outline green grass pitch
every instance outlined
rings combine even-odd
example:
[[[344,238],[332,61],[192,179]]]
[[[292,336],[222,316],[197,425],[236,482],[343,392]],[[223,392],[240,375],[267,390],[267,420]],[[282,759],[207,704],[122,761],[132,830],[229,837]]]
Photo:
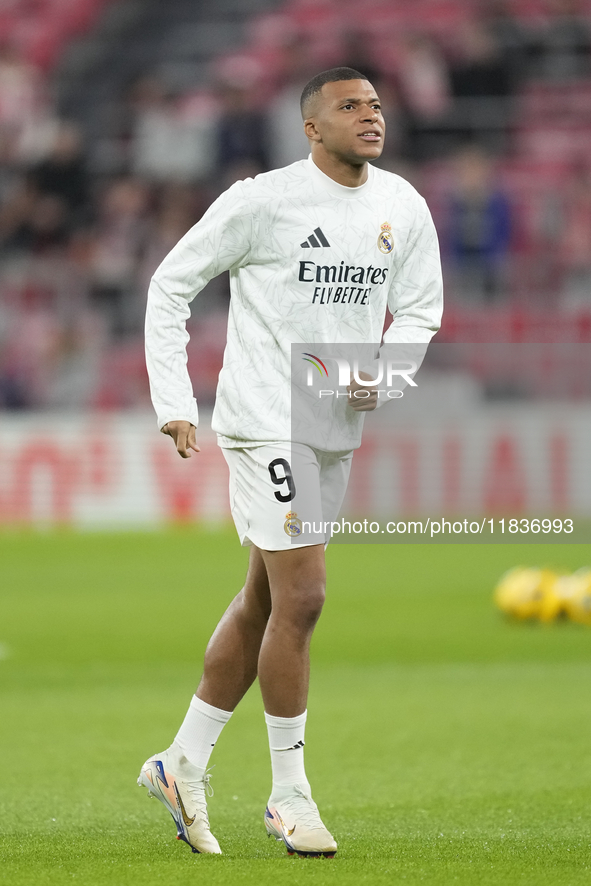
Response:
[[[17,534],[0,536],[0,736],[2,753],[0,883],[15,884],[139,884],[432,884],[566,886],[591,882],[590,817],[591,629],[566,623],[547,626],[506,623],[493,609],[490,593],[500,573],[516,563],[574,568],[591,563],[591,546],[336,546],[328,551],[328,602],[315,636],[306,755],[308,773],[324,819],[340,844],[335,860],[290,859],[281,845],[267,839],[261,819],[271,784],[261,700],[255,685],[238,710],[216,746],[210,818],[225,855],[218,857],[197,856],[176,839],[172,819],[134,783],[143,760],[170,744],[199,677],[204,644],[226,604],[241,585],[247,558],[231,530],[180,529],[151,534]]]

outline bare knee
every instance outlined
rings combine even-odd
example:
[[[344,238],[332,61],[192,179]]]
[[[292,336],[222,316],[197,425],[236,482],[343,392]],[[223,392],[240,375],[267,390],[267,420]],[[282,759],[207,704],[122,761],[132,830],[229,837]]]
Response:
[[[302,635],[309,635],[320,617],[325,598],[325,576],[324,547],[319,545],[274,552],[261,551],[261,557],[264,562],[269,582],[272,605],[272,619],[276,625],[281,624]]]
[[[288,622],[292,628],[301,633],[310,633],[320,617],[325,600],[325,582],[321,579],[314,580],[300,581],[290,587],[283,588],[281,593],[274,596],[273,607],[273,612],[280,620]]]
[[[321,615],[325,600],[325,592],[324,583],[310,591],[303,602],[302,609],[301,622],[303,627],[312,630],[316,624]]]

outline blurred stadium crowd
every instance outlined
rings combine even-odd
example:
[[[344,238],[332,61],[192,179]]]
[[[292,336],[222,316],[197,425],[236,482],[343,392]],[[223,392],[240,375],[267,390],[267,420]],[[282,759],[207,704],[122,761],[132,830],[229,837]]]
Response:
[[[175,242],[198,220],[214,198],[236,180],[307,156],[297,104],[302,86],[315,72],[343,63],[358,68],[372,80],[382,98],[390,132],[381,165],[410,179],[430,203],[440,234],[449,304],[440,341],[591,341],[591,0],[241,0],[4,0],[0,14],[0,409],[142,408],[149,402],[141,342],[145,295],[151,274]],[[227,280],[213,281],[194,303],[189,360],[198,399],[211,404],[225,339]]]

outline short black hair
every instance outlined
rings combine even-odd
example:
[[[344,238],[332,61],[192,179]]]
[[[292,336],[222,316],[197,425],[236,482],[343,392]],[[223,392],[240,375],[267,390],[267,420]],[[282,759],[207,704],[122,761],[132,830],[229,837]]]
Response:
[[[320,73],[319,73],[306,84],[302,93],[300,101],[300,106],[303,118],[306,119],[306,110],[310,100],[314,95],[318,94],[326,83],[350,80],[369,80],[365,75],[349,67],[336,67]]]

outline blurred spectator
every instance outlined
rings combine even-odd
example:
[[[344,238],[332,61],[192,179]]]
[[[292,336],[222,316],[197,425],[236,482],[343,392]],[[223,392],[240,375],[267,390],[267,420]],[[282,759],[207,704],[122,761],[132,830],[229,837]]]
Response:
[[[26,126],[43,110],[43,84],[36,69],[22,59],[17,48],[6,43],[0,46],[0,130],[10,133],[16,144]]]
[[[562,232],[559,241],[559,255],[564,272],[563,303],[568,308],[584,307],[591,308],[591,171],[587,168],[577,172],[572,181],[568,190],[563,213]]]
[[[2,280],[3,297],[0,303],[0,409],[9,409],[13,410],[26,408],[30,405],[30,392],[26,383],[26,379],[22,377],[15,362],[13,350],[15,340],[20,340],[20,336],[16,335],[18,328],[18,315],[14,305],[10,303],[7,291],[9,287],[6,280]]]
[[[31,183],[26,180],[24,176],[18,175],[11,179],[7,185],[5,199],[0,205],[0,251],[6,254],[30,247],[26,234],[26,228],[32,213],[36,197],[36,193]]]
[[[55,250],[59,250],[67,244],[70,227],[68,208],[62,197],[48,193],[39,193],[36,198],[29,217],[21,231],[21,236],[32,253],[41,254]]]
[[[0,246],[5,252],[28,251],[36,255],[64,247],[74,225],[81,220],[82,213],[88,202],[88,182],[82,150],[81,135],[77,125],[62,121],[55,129],[49,156],[22,175],[16,174],[14,164],[12,168],[12,176],[5,180],[5,199],[0,210]]]
[[[33,405],[30,401],[29,392],[25,379],[18,376],[8,360],[4,359],[3,364],[5,365],[0,364],[0,409],[5,410],[20,410],[29,408]]]
[[[234,82],[219,86],[219,93],[222,105],[222,114],[218,124],[217,137],[217,157],[220,171],[224,178],[224,185],[247,175],[254,175],[269,168],[267,122],[262,103],[258,98],[260,92],[257,87],[243,87]]]
[[[48,106],[37,115],[30,119],[23,129],[14,150],[13,160],[21,165],[29,168],[39,164],[51,154],[63,122],[56,115],[56,109]],[[70,127],[77,124],[70,123]]]
[[[455,98],[479,98],[487,96],[502,97],[510,95],[512,91],[512,83],[502,58],[498,44],[490,30],[482,23],[468,19],[461,29],[460,57],[451,69],[451,89]]]
[[[515,18],[513,14],[513,3],[509,0],[492,0],[482,8],[483,23],[496,42],[504,66],[509,76],[512,89],[516,89],[528,75],[531,67],[532,51],[534,36],[532,29],[525,20]]]
[[[47,406],[61,411],[82,409],[88,406],[97,387],[100,359],[105,346],[103,328],[98,318],[89,313],[80,312],[62,325],[55,333],[47,361],[47,369],[48,375],[44,399]]]
[[[79,127],[74,123],[62,121],[56,130],[49,156],[30,170],[29,176],[30,180],[40,196],[51,196],[61,201],[70,212],[80,212],[87,202],[89,186],[82,146],[82,137]]]
[[[376,56],[375,49],[376,42],[375,35],[361,32],[356,29],[349,28],[339,35],[340,39],[339,53],[335,63],[350,67],[364,74],[370,83],[374,84],[381,78],[382,68]],[[312,72],[311,77],[317,72],[317,64],[316,69]],[[343,27],[348,28],[345,22]]]
[[[548,18],[545,25],[538,33],[534,49],[534,75],[557,82],[589,76],[591,72],[591,30],[588,20],[579,13],[580,4],[575,0],[546,0]]]
[[[448,68],[443,54],[435,42],[425,34],[408,35],[399,46],[399,66],[398,77],[403,95],[407,105],[417,117],[427,120],[438,119],[450,106],[450,84]]]
[[[397,79],[407,115],[408,138],[407,153],[413,160],[425,160],[434,156],[441,147],[442,141],[441,126],[451,105],[449,68],[442,52],[434,41],[426,35],[414,34],[403,39],[398,48]]]
[[[20,177],[13,161],[13,148],[11,139],[9,133],[3,132],[0,128],[0,207],[5,206],[8,201],[12,198],[15,189],[20,181]]]
[[[300,98],[304,86],[307,81],[305,79],[286,82],[270,104],[265,126],[269,137],[268,151],[270,168],[280,168],[307,157],[309,153],[309,144],[304,132],[302,119],[299,106]]]
[[[91,283],[91,299],[102,314],[112,335],[117,338],[132,331],[138,331],[138,308],[141,303],[137,289],[136,268],[145,243],[149,191],[142,181],[132,178],[122,178],[107,185],[100,200],[98,219],[93,235],[92,257],[90,261]]]
[[[296,39],[282,49],[283,67],[281,79],[274,96],[269,103],[265,128],[269,139],[268,160],[271,168],[281,168],[308,156],[309,152],[309,145],[303,129],[303,123],[300,111],[300,96],[305,85],[316,72],[309,57],[308,41]]]
[[[178,185],[169,186],[162,192],[157,210],[147,222],[139,272],[139,283],[141,291],[147,293],[151,277],[168,253],[184,235],[196,222],[201,214],[196,206],[195,193],[190,187]]]
[[[13,319],[13,333],[4,345],[0,367],[0,397],[3,393],[5,408],[19,409],[39,407],[45,404],[49,374],[48,369],[56,338],[59,333],[59,324],[49,305],[43,303],[43,297],[39,298],[40,293],[31,288],[23,294],[27,303],[22,306],[26,309],[16,313]]]
[[[450,200],[448,241],[454,294],[465,300],[490,302],[504,293],[506,271],[511,235],[511,209],[507,198],[498,186],[490,158],[479,146],[470,146],[461,150],[455,159],[455,188]]]
[[[33,183],[23,178],[15,187],[9,200],[0,210],[0,248],[6,255],[17,252],[39,254],[64,246],[68,240],[69,226],[68,208],[63,199],[55,195],[40,193]]]
[[[135,117],[132,135],[131,163],[134,174],[155,183],[170,182],[190,182],[207,176],[212,172],[215,164],[214,133],[217,114],[215,103],[205,94],[196,94],[181,102],[169,93],[157,78],[141,78],[134,88],[132,100],[132,107]]]
[[[467,19],[460,31],[460,56],[451,69],[451,87],[454,98],[454,119],[456,135],[461,141],[486,139],[489,146],[498,149],[503,147],[503,134],[508,122],[508,99],[513,91],[513,83],[509,70],[505,64],[498,45],[492,33],[483,23]]]

